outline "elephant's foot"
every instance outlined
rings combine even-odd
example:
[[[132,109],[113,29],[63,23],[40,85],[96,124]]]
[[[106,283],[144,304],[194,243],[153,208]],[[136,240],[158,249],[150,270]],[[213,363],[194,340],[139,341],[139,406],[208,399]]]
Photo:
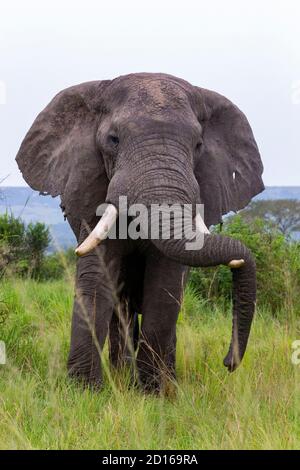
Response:
[[[70,355],[67,364],[68,377],[81,386],[85,388],[89,388],[94,390],[98,390],[102,387],[103,383],[102,376],[100,358],[96,357],[94,361],[89,357],[86,362],[83,361],[84,357],[80,357],[80,360],[74,356]]]
[[[138,372],[137,374],[139,387],[146,393],[150,393],[168,395],[170,394],[171,389],[176,388],[175,355],[175,350],[169,351],[165,358],[160,357],[152,351],[144,344],[142,344],[138,353],[137,360],[137,366]]]
[[[129,355],[120,355],[116,354],[115,356],[113,355],[110,356],[110,363],[113,369],[120,370],[131,368],[133,365],[133,361],[131,356]]]
[[[125,346],[120,342],[116,343],[116,342],[112,343],[110,340],[109,351],[109,357],[110,363],[113,369],[120,370],[121,370],[133,367],[133,363],[134,363],[132,355],[130,352],[129,348]]]
[[[68,377],[75,383],[84,388],[94,390],[92,391],[97,391],[101,389],[103,385],[102,379],[98,377],[93,377],[83,374],[79,371],[75,371],[71,370],[73,371],[68,371]]]
[[[153,374],[145,373],[145,371],[138,371],[138,377],[137,384],[141,390],[145,393],[149,394],[160,395],[171,397],[175,395],[177,387],[176,384],[176,374],[172,371],[161,371],[158,373]]]

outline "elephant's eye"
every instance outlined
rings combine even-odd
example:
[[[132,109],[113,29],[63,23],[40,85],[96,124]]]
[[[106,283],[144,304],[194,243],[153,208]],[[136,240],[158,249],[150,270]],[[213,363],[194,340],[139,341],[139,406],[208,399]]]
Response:
[[[116,147],[116,145],[117,147],[119,143],[119,139],[116,135],[112,135],[112,134],[108,136],[108,139],[109,143]]]
[[[198,141],[195,147],[195,151],[199,151],[201,148],[203,143],[202,139],[201,141]]]

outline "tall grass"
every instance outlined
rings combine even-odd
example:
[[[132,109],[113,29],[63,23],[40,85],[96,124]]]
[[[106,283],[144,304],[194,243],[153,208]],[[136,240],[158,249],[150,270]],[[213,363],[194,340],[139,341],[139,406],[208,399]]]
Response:
[[[228,374],[221,363],[229,344],[231,328],[230,312],[205,304],[190,287],[187,291],[178,324],[177,390],[175,395],[156,397],[145,395],[130,387],[126,373],[108,373],[103,390],[97,393],[82,389],[67,379],[66,370],[73,292],[69,282],[59,281],[40,283],[30,280],[3,280],[0,286],[0,339],[6,342],[8,364],[0,366],[0,449],[7,449],[210,449],[295,449],[300,447],[300,367],[291,364],[292,342],[300,337],[300,324],[290,305],[275,318],[268,311],[258,310],[246,355],[239,369],[233,374]],[[103,360],[107,362],[107,349]]]

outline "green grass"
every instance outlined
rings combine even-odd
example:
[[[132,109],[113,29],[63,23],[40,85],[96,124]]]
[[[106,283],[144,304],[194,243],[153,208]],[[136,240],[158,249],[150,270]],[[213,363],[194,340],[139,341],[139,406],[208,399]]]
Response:
[[[300,367],[291,364],[291,342],[300,338],[299,323],[290,309],[274,318],[266,310],[257,312],[246,355],[240,368],[233,374],[228,374],[222,363],[230,340],[231,320],[229,313],[205,305],[190,289],[187,293],[178,325],[178,355],[177,362],[178,382],[176,395],[169,397],[146,396],[128,386],[126,375],[118,374],[106,378],[103,390],[97,393],[81,389],[67,379],[66,370],[73,292],[69,282],[62,281],[43,283],[24,281],[2,281],[0,287],[0,318],[5,321],[0,324],[0,339],[6,341],[8,362],[0,367],[0,449],[241,449],[294,449],[300,447]],[[107,350],[103,358],[107,362]]]

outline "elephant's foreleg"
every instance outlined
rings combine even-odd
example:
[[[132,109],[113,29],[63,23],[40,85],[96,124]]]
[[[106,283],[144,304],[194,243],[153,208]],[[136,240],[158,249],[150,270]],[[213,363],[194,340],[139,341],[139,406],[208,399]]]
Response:
[[[176,323],[181,304],[184,279],[184,275],[186,268],[164,257],[159,253],[155,251],[147,259],[144,283],[144,292],[142,314],[142,322],[140,343],[137,358],[137,362],[139,381],[140,385],[147,391],[159,391],[164,383],[170,379],[175,379],[176,340]]]
[[[109,260],[109,250],[104,242],[104,244],[89,254],[78,259],[77,264],[76,289],[72,323],[70,351],[68,361],[68,371],[70,376],[75,378],[87,385],[94,386],[98,386],[102,383],[101,362],[101,354],[108,331],[109,325],[116,302],[116,294],[117,288],[114,284],[114,280],[118,278],[119,262],[115,256],[113,265]]]

